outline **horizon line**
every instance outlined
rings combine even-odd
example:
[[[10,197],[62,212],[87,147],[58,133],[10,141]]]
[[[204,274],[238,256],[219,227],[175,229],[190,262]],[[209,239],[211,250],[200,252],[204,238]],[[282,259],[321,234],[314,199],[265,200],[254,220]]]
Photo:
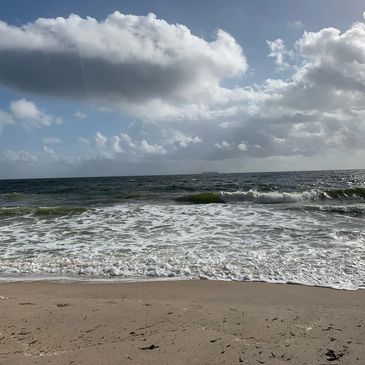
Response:
[[[18,178],[4,177],[0,177],[0,181],[9,180],[27,180],[58,179],[75,179],[98,178],[110,178],[147,177],[170,176],[184,176],[198,175],[208,176],[206,171],[201,172],[193,173],[170,173],[162,174],[128,175],[111,175],[89,176],[71,176],[49,177],[22,177]],[[352,170],[357,171],[361,171],[365,170],[365,168],[340,168],[338,169],[324,169],[302,170],[287,170],[265,171],[253,171],[231,172],[222,172],[216,171],[212,172],[208,172],[208,174],[212,173],[217,175],[240,174],[254,174],[277,173],[284,173],[307,172],[314,172],[337,171],[350,171]]]

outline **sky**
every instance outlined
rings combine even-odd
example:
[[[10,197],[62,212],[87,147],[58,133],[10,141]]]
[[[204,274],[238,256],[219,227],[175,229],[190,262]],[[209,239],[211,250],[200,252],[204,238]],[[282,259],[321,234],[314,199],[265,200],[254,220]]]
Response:
[[[17,178],[200,173],[204,171],[235,172],[365,168],[365,42],[364,3],[357,0],[309,0],[305,1],[279,0],[231,0],[227,1],[137,0],[2,0],[0,6],[0,178]]]

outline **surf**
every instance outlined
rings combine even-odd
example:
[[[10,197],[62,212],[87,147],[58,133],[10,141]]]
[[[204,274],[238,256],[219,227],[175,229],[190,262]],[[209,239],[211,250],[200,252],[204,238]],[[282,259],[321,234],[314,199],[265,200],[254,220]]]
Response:
[[[338,200],[361,201],[365,201],[365,188],[359,188],[355,188],[327,190],[316,190],[316,189],[304,191],[284,192],[274,191],[264,192],[253,189],[246,191],[238,191],[230,192],[226,191],[214,192],[207,192],[187,195],[179,197],[175,199],[177,202],[181,202],[199,204],[224,203],[247,202],[261,204],[270,204],[291,203],[310,202],[330,200]]]

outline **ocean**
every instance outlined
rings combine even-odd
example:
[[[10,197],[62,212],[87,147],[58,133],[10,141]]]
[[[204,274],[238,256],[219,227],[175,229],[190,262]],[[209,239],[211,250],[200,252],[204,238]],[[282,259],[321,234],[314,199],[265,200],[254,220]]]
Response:
[[[191,279],[234,280],[297,283],[347,289],[365,288],[365,170],[331,171],[220,174],[210,173],[195,175],[6,180],[0,180],[0,280],[25,280],[37,278],[57,279],[100,280]]]

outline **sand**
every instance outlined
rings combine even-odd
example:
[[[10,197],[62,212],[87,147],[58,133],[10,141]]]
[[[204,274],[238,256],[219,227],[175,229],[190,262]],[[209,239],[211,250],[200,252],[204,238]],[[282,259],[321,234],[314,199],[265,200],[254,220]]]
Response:
[[[217,364],[365,364],[365,290],[347,291],[292,285],[207,281],[169,281],[163,282],[119,283],[74,283],[32,282],[0,283],[0,364]]]

